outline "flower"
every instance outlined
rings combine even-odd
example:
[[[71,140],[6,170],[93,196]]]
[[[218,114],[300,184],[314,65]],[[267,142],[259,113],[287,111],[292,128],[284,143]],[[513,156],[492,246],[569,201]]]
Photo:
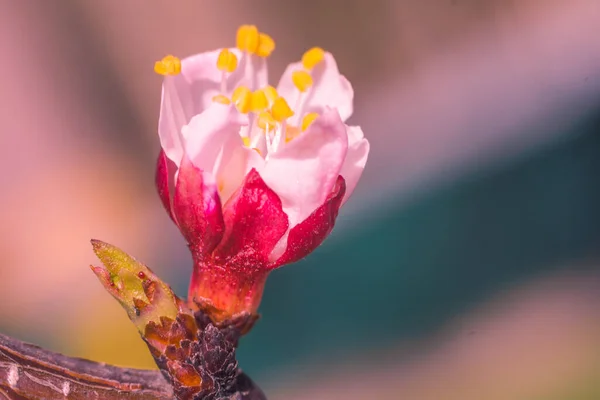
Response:
[[[253,26],[245,25],[238,29],[236,47],[202,53],[182,60],[170,55],[155,63],[155,71],[164,77],[158,132],[162,148],[157,167],[157,187],[164,206],[186,239],[193,255],[194,268],[189,291],[189,301],[211,312],[212,319],[224,320],[241,313],[256,313],[267,275],[274,268],[299,260],[315,249],[331,233],[340,207],[351,195],[366,164],[369,147],[360,127],[344,125],[353,110],[353,88],[341,74],[332,55],[317,46],[303,54],[301,61],[288,65],[276,89],[267,83],[267,59],[276,46],[273,39]],[[170,167],[175,170],[171,183]]]

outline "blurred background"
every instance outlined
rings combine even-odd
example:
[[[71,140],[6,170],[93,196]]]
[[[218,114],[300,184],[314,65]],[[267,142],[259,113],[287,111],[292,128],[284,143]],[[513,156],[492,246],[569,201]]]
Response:
[[[156,132],[161,80],[153,71],[153,62],[170,53],[181,57],[233,44],[238,24],[252,23],[275,38],[278,47],[270,60],[271,81],[276,83],[285,66],[315,44],[331,51],[356,90],[353,124],[361,125],[371,144],[369,163],[353,198],[341,212],[334,234],[308,259],[274,272],[269,279],[261,309],[263,318],[240,345],[240,364],[266,391],[270,399],[561,400],[596,400],[600,398],[600,127],[600,3],[596,0],[425,0],[218,1],[118,0],[88,1],[0,0],[0,110],[1,182],[0,201],[0,331],[66,354],[129,366],[152,368],[150,356],[120,306],[102,289],[87,266],[96,262],[88,240],[94,237],[115,244],[146,263],[185,296],[191,265],[185,244],[161,206],[152,182],[159,145]]]

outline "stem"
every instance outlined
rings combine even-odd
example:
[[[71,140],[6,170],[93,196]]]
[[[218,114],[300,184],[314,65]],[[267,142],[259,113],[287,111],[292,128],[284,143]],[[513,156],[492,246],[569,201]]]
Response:
[[[263,292],[268,272],[260,269],[239,271],[234,263],[223,266],[206,263],[196,262],[191,281],[188,296],[190,301],[209,306],[212,311],[204,310],[210,314],[213,321],[218,323],[242,313],[256,314]]]
[[[43,349],[0,334],[0,400],[19,400],[23,399],[40,400],[85,400],[106,399],[104,400],[174,400],[173,390],[159,371],[128,369],[66,356]],[[233,394],[214,398],[224,400],[229,399],[262,400],[265,396],[245,374],[240,374],[237,380],[239,391]]]
[[[0,399],[66,399],[145,399],[165,400],[173,398],[171,387],[158,371],[126,369],[76,358],[72,358],[40,348],[0,334]]]

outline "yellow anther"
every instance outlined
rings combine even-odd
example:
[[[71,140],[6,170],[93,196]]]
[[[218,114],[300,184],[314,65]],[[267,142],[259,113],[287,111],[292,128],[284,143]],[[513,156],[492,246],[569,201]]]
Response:
[[[244,146],[249,147],[251,142],[251,139],[249,137],[245,136],[243,137],[242,138],[242,139]]]
[[[279,96],[276,89],[273,86],[269,85],[263,89],[264,92],[269,102],[269,103],[273,103],[278,96],[279,98]]]
[[[294,113],[291,109],[286,101],[283,97],[278,97],[274,102],[271,108],[271,113],[273,117],[276,121],[281,122],[294,115]]]
[[[292,72],[292,79],[293,83],[296,87],[296,88],[302,92],[304,92],[313,85],[313,80],[311,74],[303,70],[299,70]]]
[[[253,25],[243,25],[238,28],[236,39],[236,44],[237,48],[243,51],[246,51],[252,54],[256,52],[259,44],[259,33],[257,27]]]
[[[158,74],[163,75],[178,75],[181,71],[181,63],[180,59],[172,55],[167,55],[161,60],[156,62],[154,67],[154,71]]]
[[[310,70],[316,66],[316,65],[324,60],[325,52],[322,48],[317,47],[313,47],[304,53],[301,60],[303,65],[306,69]]]
[[[217,68],[222,71],[230,73],[234,72],[238,64],[238,60],[236,55],[228,49],[222,49],[218,56],[217,63]]]
[[[257,90],[252,93],[251,98],[251,111],[256,112],[257,112],[261,111],[265,109],[269,106],[269,103],[266,95],[264,91],[262,90]]]
[[[252,93],[247,87],[243,86],[238,86],[234,91],[232,95],[232,101],[236,106],[238,110],[242,113],[247,113],[251,111],[252,99]]]
[[[214,96],[212,99],[213,102],[215,102],[227,105],[231,104],[231,100],[224,95],[222,94],[221,94]]]
[[[288,126],[286,130],[286,133],[285,142],[288,143],[297,137],[298,137],[301,132],[297,127],[292,126]]]
[[[304,131],[319,117],[318,113],[311,112],[311,113],[306,114],[302,120],[302,124],[301,125],[302,131]]]
[[[271,112],[267,111],[264,111],[259,114],[257,122],[258,127],[263,130],[269,130],[274,128],[276,124],[276,120],[272,116]]]
[[[275,47],[275,43],[271,36],[264,33],[260,33],[259,36],[258,46],[256,50],[256,55],[263,57],[268,57],[274,51]]]

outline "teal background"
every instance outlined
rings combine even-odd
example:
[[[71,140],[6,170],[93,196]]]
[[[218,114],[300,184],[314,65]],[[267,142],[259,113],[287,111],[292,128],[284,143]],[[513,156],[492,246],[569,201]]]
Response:
[[[440,188],[423,193],[410,203],[395,208],[392,204],[382,213],[381,206],[374,206],[362,216],[360,229],[335,232],[335,236],[304,260],[275,271],[269,279],[261,308],[264,317],[243,341],[239,351],[240,364],[257,380],[268,380],[271,373],[283,366],[314,362],[334,362],[337,354],[352,352],[356,347],[362,351],[383,349],[403,339],[421,337],[431,334],[449,320],[503,289],[537,275],[547,273],[569,262],[597,257],[600,240],[600,112],[595,112],[573,126],[552,143],[520,157],[485,169]],[[342,212],[340,219],[352,218]]]

